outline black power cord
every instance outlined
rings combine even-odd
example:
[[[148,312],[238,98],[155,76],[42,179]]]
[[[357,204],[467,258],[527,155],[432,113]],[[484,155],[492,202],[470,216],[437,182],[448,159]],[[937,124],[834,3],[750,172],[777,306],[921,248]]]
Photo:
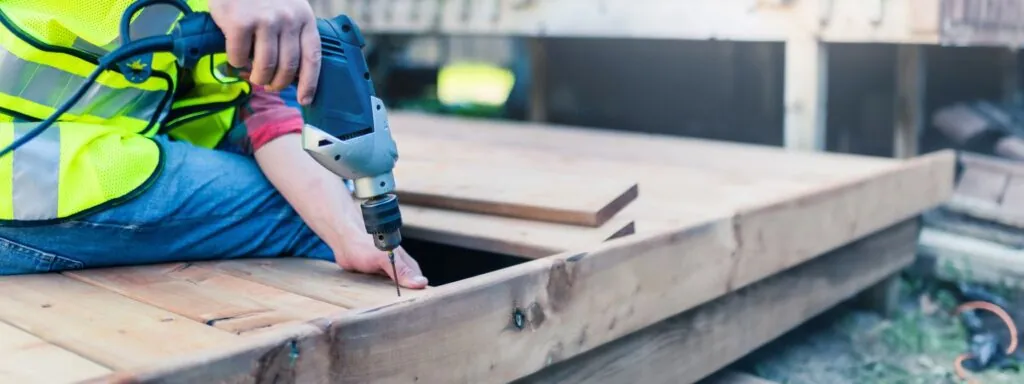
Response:
[[[173,6],[186,15],[193,12],[183,0],[143,0],[131,4],[122,16],[120,27],[121,38],[122,44],[116,49],[101,57],[96,68],[70,98],[60,105],[53,113],[24,135],[18,138],[9,145],[0,150],[0,157],[4,156],[30,141],[50,127],[82,98],[103,71],[115,68],[119,62],[132,58],[138,55],[157,52],[173,51],[174,45],[174,39],[169,35],[154,36],[131,41],[129,28],[132,17],[148,5],[165,4]]]

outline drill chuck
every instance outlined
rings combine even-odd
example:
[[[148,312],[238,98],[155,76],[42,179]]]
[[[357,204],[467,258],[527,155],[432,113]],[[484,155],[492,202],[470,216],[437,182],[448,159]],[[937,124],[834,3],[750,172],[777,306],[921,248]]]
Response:
[[[361,209],[366,231],[373,236],[375,246],[382,251],[391,251],[395,249],[400,245],[402,240],[400,230],[402,223],[398,200],[394,194],[386,194],[373,197],[365,201],[361,205]]]

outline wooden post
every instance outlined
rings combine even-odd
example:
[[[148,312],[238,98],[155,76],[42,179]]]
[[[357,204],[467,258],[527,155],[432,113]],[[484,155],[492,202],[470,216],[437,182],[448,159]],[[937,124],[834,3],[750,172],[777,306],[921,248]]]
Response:
[[[547,112],[546,93],[547,89],[546,74],[547,70],[546,65],[546,59],[544,42],[539,38],[529,38],[527,42],[530,56],[530,69],[529,73],[531,74],[528,107],[528,120],[535,122],[545,122],[547,119]]]
[[[900,45],[897,54],[894,115],[895,120],[893,149],[895,158],[907,158],[915,156],[919,153],[919,139],[926,120],[925,98],[926,86],[926,64],[924,47],[917,45]]]
[[[826,147],[827,65],[827,46],[812,35],[791,37],[786,43],[785,54],[785,92],[784,145],[788,149],[824,151]]]

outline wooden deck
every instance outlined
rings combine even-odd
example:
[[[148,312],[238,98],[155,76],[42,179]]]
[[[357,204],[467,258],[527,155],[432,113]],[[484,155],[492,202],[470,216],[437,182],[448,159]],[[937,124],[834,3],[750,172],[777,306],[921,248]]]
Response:
[[[501,181],[486,172],[476,173],[466,189],[490,187],[512,179],[526,191],[543,191],[532,172],[592,177],[596,185],[637,186],[638,196],[604,222],[565,223],[405,204],[406,236],[462,247],[515,254],[528,262],[421,291],[404,290],[400,299],[386,278],[341,272],[332,264],[296,258],[162,265],[0,278],[0,382],[271,382],[504,383],[543,371],[680,314],[693,314],[750,286],[782,279],[799,288],[795,294],[756,296],[769,301],[822,293],[810,310],[789,312],[783,324],[757,322],[757,314],[739,315],[749,322],[733,324],[762,330],[751,342],[767,338],[902,266],[909,259],[872,251],[875,257],[831,256],[832,262],[808,262],[904,222],[947,199],[952,191],[954,155],[948,151],[902,160],[785,151],[781,149],[563,127],[517,124],[394,113],[391,122],[401,153],[399,183],[431,177],[401,166],[424,161],[454,169],[502,169]],[[860,278],[850,283],[827,274],[848,271]],[[688,376],[699,380],[713,364],[692,368]],[[628,222],[632,230],[608,236],[609,228]],[[802,270],[804,278],[771,276]],[[915,234],[903,229],[903,244]],[[552,187],[552,197],[567,191]]]

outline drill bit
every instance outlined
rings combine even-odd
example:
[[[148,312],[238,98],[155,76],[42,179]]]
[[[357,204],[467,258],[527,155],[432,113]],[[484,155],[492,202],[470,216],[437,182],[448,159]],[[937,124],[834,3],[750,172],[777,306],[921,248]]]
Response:
[[[392,267],[393,273],[396,289],[397,294],[399,297],[401,296],[399,283],[398,282],[398,277],[396,269],[395,258],[393,251],[388,251],[388,256]]]

